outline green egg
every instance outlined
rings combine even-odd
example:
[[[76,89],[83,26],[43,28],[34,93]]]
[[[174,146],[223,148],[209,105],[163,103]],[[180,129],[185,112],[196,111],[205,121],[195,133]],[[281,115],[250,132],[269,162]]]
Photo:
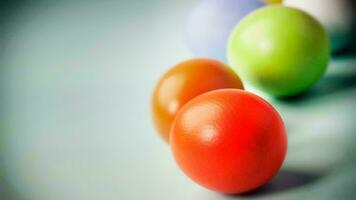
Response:
[[[230,37],[227,52],[228,60],[233,68],[240,76],[246,82],[260,90],[277,97],[284,97],[298,94],[304,92],[319,80],[326,70],[330,57],[330,44],[325,30],[315,18],[304,12],[293,8],[276,5],[265,7],[257,10],[245,17],[235,28]]]

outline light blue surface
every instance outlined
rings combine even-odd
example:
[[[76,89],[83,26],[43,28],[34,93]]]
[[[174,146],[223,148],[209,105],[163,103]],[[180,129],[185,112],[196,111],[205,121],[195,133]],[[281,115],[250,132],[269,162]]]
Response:
[[[170,153],[169,148],[156,134],[150,119],[150,95],[157,80],[171,65],[191,57],[184,41],[185,17],[195,1],[156,0],[144,2],[138,1],[65,1],[19,4],[15,12],[2,23],[0,65],[1,100],[0,115],[1,122],[0,159],[0,199],[13,200],[17,199],[36,200],[107,200],[168,199],[172,200],[247,199],[335,199],[352,200],[355,196],[356,168],[354,164],[356,134],[355,130],[356,64],[355,59],[340,59],[332,63],[326,77],[305,97],[288,101],[270,100],[282,114],[288,128],[289,140],[288,156],[282,172],[266,187],[254,193],[240,197],[221,195],[202,188],[191,181],[179,170]]]

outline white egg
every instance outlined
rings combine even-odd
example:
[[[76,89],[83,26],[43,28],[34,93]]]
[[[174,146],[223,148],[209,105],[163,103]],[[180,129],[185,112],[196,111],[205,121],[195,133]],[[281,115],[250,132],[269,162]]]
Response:
[[[356,0],[285,0],[284,5],[292,7],[298,8],[307,12],[319,20],[321,24],[325,27],[330,37],[333,51],[337,51],[345,47],[352,36],[352,30],[355,23],[354,13],[355,9],[354,4]]]

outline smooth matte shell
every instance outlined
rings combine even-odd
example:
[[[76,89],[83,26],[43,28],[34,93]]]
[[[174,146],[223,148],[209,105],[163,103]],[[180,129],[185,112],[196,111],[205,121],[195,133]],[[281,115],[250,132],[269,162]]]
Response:
[[[154,123],[158,131],[164,140],[168,142],[171,124],[177,113],[184,105],[186,103],[195,97],[207,92],[218,89],[229,88],[243,89],[243,85],[240,79],[236,73],[223,63],[219,61],[210,59],[191,59],[178,64],[165,73],[158,82],[153,92],[152,101],[152,114]]]
[[[241,21],[234,30],[230,37],[228,49],[228,56],[230,65],[238,72],[243,81],[247,82],[260,90],[277,97],[284,97],[298,94],[307,90],[321,78],[325,71],[329,61],[330,55],[329,41],[325,30],[317,20],[308,14],[298,9],[277,5],[272,5],[256,10]]]
[[[238,194],[253,190],[265,184],[278,172],[285,158],[287,146],[287,141],[284,124],[281,118],[275,109],[267,102],[261,98],[251,93],[240,90],[232,89],[223,89],[206,93],[194,99],[185,105],[179,112],[172,126],[170,143],[173,154],[180,167],[186,175],[196,182],[205,187],[221,193]]]

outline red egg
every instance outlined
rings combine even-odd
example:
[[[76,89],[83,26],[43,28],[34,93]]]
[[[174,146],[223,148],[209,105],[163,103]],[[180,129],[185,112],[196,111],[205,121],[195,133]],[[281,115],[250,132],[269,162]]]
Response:
[[[221,193],[238,194],[253,190],[267,183],[279,170],[285,158],[287,146],[287,141],[285,129],[282,119],[276,110],[267,102],[261,98],[251,93],[236,89],[222,89],[206,93],[195,98],[186,104],[178,113],[172,125],[170,141],[173,154],[178,164],[185,174],[199,184],[207,188]]]

